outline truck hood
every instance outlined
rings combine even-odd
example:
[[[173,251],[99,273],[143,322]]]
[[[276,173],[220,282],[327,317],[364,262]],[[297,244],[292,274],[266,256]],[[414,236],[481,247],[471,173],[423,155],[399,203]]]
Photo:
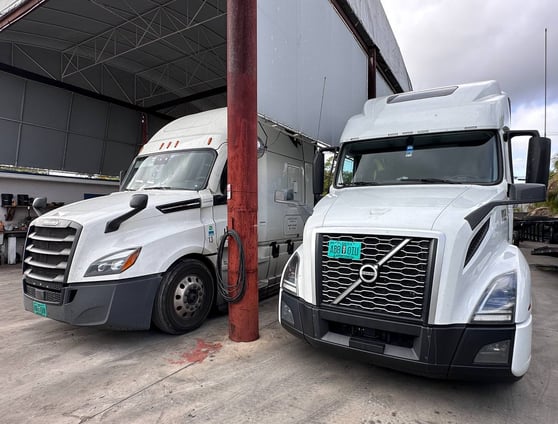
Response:
[[[388,186],[353,188],[335,190],[320,202],[313,215],[322,216],[322,225],[343,227],[350,226],[363,226],[379,228],[403,228],[419,230],[445,230],[439,227],[444,220],[439,219],[446,214],[457,215],[462,219],[469,213],[488,201],[494,199],[498,192],[497,187],[462,185],[449,186],[433,185],[412,185],[407,186]]]
[[[132,191],[116,192],[108,195],[77,202],[58,208],[43,215],[36,219],[37,222],[44,219],[67,219],[83,225],[102,221],[105,222],[123,214],[131,210],[129,204],[130,200],[134,194],[146,194],[148,197],[148,203],[146,209],[142,210],[137,216],[138,219],[143,219],[162,214],[156,208],[159,206],[196,199],[200,199],[200,194],[194,191],[176,190],[148,190],[146,191]]]

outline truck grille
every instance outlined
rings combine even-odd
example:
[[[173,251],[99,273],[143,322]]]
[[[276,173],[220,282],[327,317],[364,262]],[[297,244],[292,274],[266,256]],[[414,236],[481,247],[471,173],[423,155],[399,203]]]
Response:
[[[348,309],[371,315],[378,315],[414,321],[422,321],[426,319],[429,291],[434,260],[436,239],[425,238],[373,235],[335,234],[324,234],[318,237],[318,254],[322,260],[318,262],[317,274],[319,285],[318,290],[320,305],[332,308]],[[328,256],[329,241],[339,241],[360,243],[360,259],[332,258]],[[362,271],[365,279],[374,281],[368,282],[361,280],[361,269],[367,265]],[[375,276],[372,266],[379,264]]]
[[[63,222],[62,226],[50,227],[34,225],[30,227],[27,238],[24,253],[23,267],[24,293],[30,297],[45,302],[62,304],[63,287],[67,277],[67,272],[81,226],[71,222]]]

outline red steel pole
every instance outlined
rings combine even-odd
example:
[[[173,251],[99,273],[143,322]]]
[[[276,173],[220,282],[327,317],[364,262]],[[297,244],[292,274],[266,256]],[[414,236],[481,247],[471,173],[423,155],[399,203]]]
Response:
[[[239,342],[255,341],[259,336],[257,267],[258,249],[257,220],[257,82],[257,0],[227,0],[227,63],[228,149],[228,179],[230,198],[228,202],[228,228],[236,231],[240,236],[245,254],[246,288],[244,296],[236,303],[229,303],[229,339]],[[229,258],[228,262],[229,286],[236,284],[239,271],[239,251],[233,238],[229,238]]]

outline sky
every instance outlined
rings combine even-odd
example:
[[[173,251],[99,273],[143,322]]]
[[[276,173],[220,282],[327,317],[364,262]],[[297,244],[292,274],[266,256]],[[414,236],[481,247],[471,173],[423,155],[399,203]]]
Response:
[[[461,83],[497,79],[502,90],[509,94],[512,104],[512,129],[536,129],[544,136],[545,96],[545,27],[547,40],[546,79],[546,135],[552,139],[552,155],[558,154],[558,1],[552,0],[380,0],[383,6],[402,53],[414,90],[418,90]],[[514,155],[514,168],[516,175],[524,175],[524,159],[526,142],[519,142]]]

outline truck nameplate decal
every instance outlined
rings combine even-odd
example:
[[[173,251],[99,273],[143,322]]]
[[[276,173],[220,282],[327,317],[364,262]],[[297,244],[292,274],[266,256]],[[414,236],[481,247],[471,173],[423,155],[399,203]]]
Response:
[[[327,257],[335,259],[343,259],[360,260],[361,256],[361,242],[353,242],[334,240],[330,240],[328,243],[328,250]]]
[[[398,251],[402,249],[405,245],[411,241],[411,238],[405,239],[379,261],[375,264],[366,264],[361,267],[359,274],[359,278],[352,284],[341,294],[331,303],[335,305],[338,304],[354,290],[364,282],[374,282],[378,278],[379,272],[379,268],[395,255]],[[328,242],[331,243],[332,241]],[[374,272],[370,271],[373,270]]]

